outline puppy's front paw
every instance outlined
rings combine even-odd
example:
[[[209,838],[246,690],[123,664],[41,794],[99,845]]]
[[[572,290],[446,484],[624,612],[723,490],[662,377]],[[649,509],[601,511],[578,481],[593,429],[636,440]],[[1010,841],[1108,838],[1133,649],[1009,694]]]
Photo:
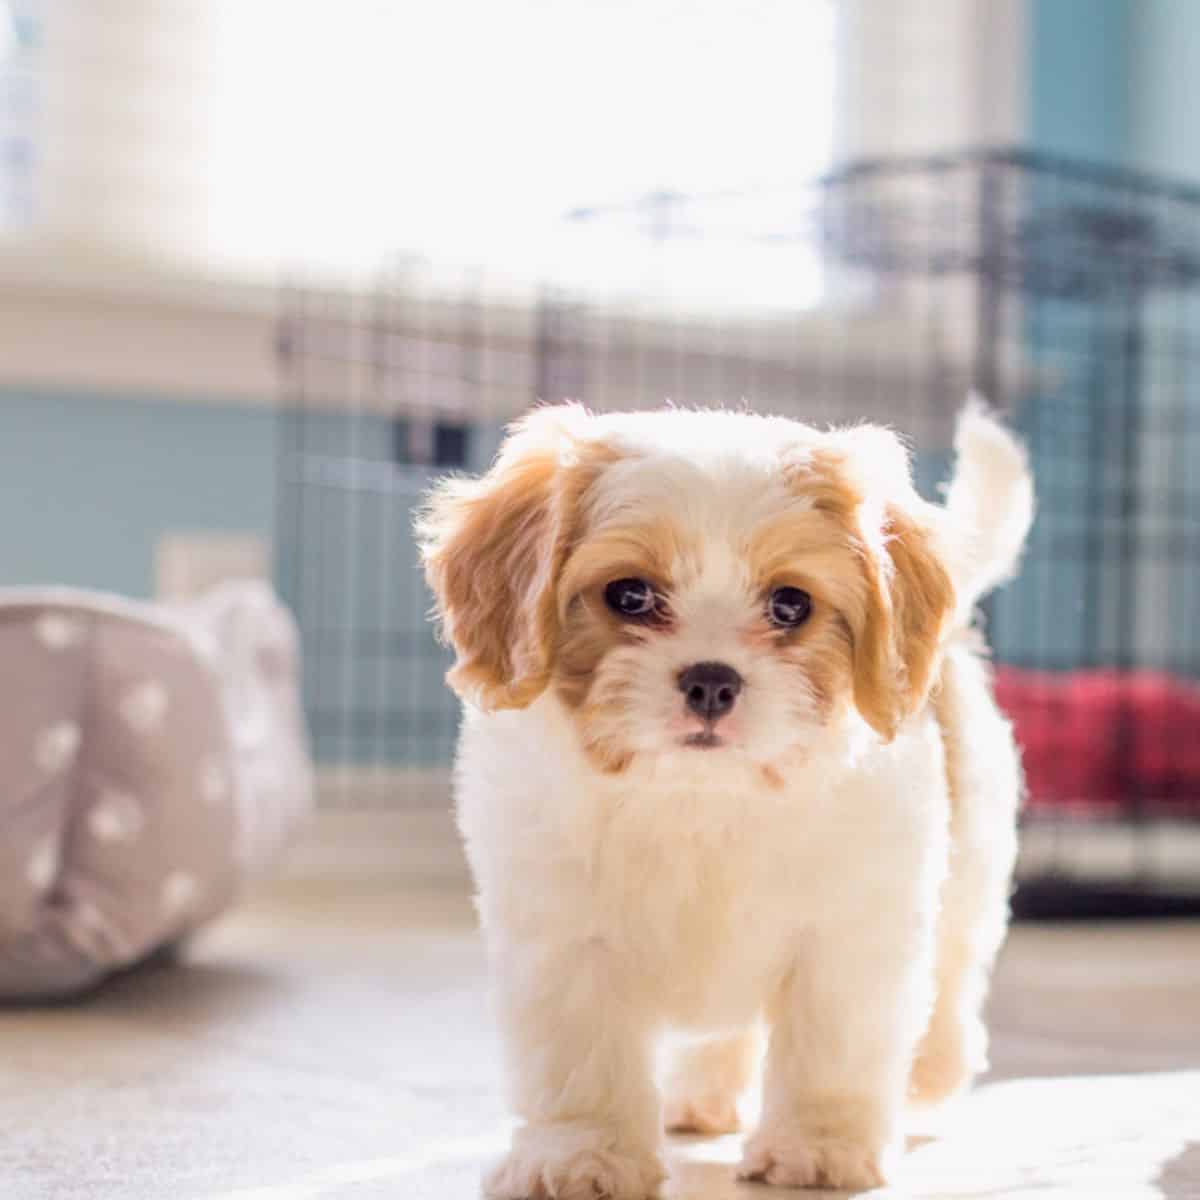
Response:
[[[650,1200],[665,1174],[653,1153],[620,1145],[616,1132],[604,1128],[564,1124],[527,1127],[517,1133],[510,1153],[484,1180],[484,1195],[490,1200]]]
[[[785,1133],[763,1129],[748,1142],[738,1172],[738,1178],[784,1187],[801,1188],[819,1187],[856,1191],[882,1186],[886,1182],[881,1148],[855,1141],[806,1136],[799,1132]]]

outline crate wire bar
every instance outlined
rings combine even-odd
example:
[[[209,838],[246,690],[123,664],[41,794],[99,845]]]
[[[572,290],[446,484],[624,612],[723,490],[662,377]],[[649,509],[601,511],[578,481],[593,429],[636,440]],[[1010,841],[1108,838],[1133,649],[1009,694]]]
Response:
[[[507,421],[535,402],[576,398],[597,409],[722,404],[773,412],[820,424],[883,420],[911,437],[919,486],[932,498],[947,472],[955,413],[973,388],[1006,414],[1028,443],[1040,508],[1020,578],[985,605],[1000,695],[1024,745],[1028,780],[1027,844],[1019,911],[1095,911],[1193,904],[1200,895],[1200,316],[1200,190],[1143,174],[1012,150],[855,162],[814,183],[712,195],[655,194],[626,206],[578,209],[565,219],[555,272],[534,295],[506,296],[468,270],[449,283],[417,260],[398,260],[359,288],[287,287],[279,336],[285,393],[280,425],[279,575],[303,629],[306,699],[328,804],[350,807],[443,802],[457,711],[440,678],[449,663],[432,636],[410,532],[413,504],[438,472],[485,467]]]

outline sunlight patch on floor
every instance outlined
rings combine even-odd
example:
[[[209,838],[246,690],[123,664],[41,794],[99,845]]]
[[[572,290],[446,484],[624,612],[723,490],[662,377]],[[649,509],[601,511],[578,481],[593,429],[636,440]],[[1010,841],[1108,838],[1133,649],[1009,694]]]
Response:
[[[984,1200],[1033,1195],[1049,1200],[1177,1200],[1200,1195],[1200,1178],[1175,1184],[1170,1167],[1194,1139],[1200,1138],[1200,1071],[1162,1074],[1020,1080],[983,1086],[945,1118],[937,1139],[916,1139],[892,1186],[867,1193],[882,1200]],[[670,1152],[671,1181],[664,1195],[671,1200],[718,1200],[767,1195],[762,1188],[735,1184],[731,1173],[741,1154],[740,1136],[710,1140],[676,1140]]]
[[[984,1086],[945,1119],[938,1138],[915,1138],[894,1185],[868,1194],[881,1200],[997,1200],[1034,1195],[1050,1200],[1176,1200],[1200,1194],[1200,1180],[1174,1181],[1171,1166],[1200,1135],[1200,1071],[1141,1075],[1017,1080]],[[477,1195],[477,1182],[464,1184],[464,1168],[477,1174],[505,1148],[511,1128],[500,1127],[474,1137],[432,1142],[410,1153],[329,1166],[290,1182],[221,1192],[209,1200],[318,1200],[350,1194],[348,1189],[394,1181],[408,1189],[418,1177],[430,1193],[451,1200],[468,1200]],[[670,1178],[663,1192],[663,1200],[739,1200],[776,1194],[758,1186],[737,1183],[732,1174],[741,1152],[741,1135],[713,1139],[675,1138],[668,1145]],[[439,1190],[438,1178],[455,1179],[453,1192]]]

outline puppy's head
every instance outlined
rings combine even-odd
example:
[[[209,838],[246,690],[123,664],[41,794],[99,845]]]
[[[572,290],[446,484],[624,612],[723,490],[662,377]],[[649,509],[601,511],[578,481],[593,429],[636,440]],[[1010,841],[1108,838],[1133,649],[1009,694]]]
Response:
[[[427,575],[438,602],[443,631],[458,655],[448,680],[459,693],[485,709],[525,707],[550,688],[572,715],[587,753],[602,769],[620,770],[636,756],[669,753],[740,755],[764,766],[808,744],[855,712],[886,739],[924,702],[932,682],[954,590],[936,548],[938,510],[915,495],[904,450],[892,433],[871,427],[823,433],[789,421],[722,412],[671,412],[594,416],[570,406],[537,410],[513,428],[494,466],[481,480],[447,480],[433,492],[418,525]]]

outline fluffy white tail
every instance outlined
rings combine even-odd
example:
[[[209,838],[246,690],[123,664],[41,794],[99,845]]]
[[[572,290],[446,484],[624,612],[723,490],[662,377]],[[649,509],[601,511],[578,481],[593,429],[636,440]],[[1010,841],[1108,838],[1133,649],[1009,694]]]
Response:
[[[955,440],[956,462],[953,476],[946,490],[945,505],[953,530],[956,589],[958,593],[957,618],[965,624],[979,601],[987,592],[1014,575],[1034,514],[1033,482],[1024,447],[974,394],[959,418]]]

